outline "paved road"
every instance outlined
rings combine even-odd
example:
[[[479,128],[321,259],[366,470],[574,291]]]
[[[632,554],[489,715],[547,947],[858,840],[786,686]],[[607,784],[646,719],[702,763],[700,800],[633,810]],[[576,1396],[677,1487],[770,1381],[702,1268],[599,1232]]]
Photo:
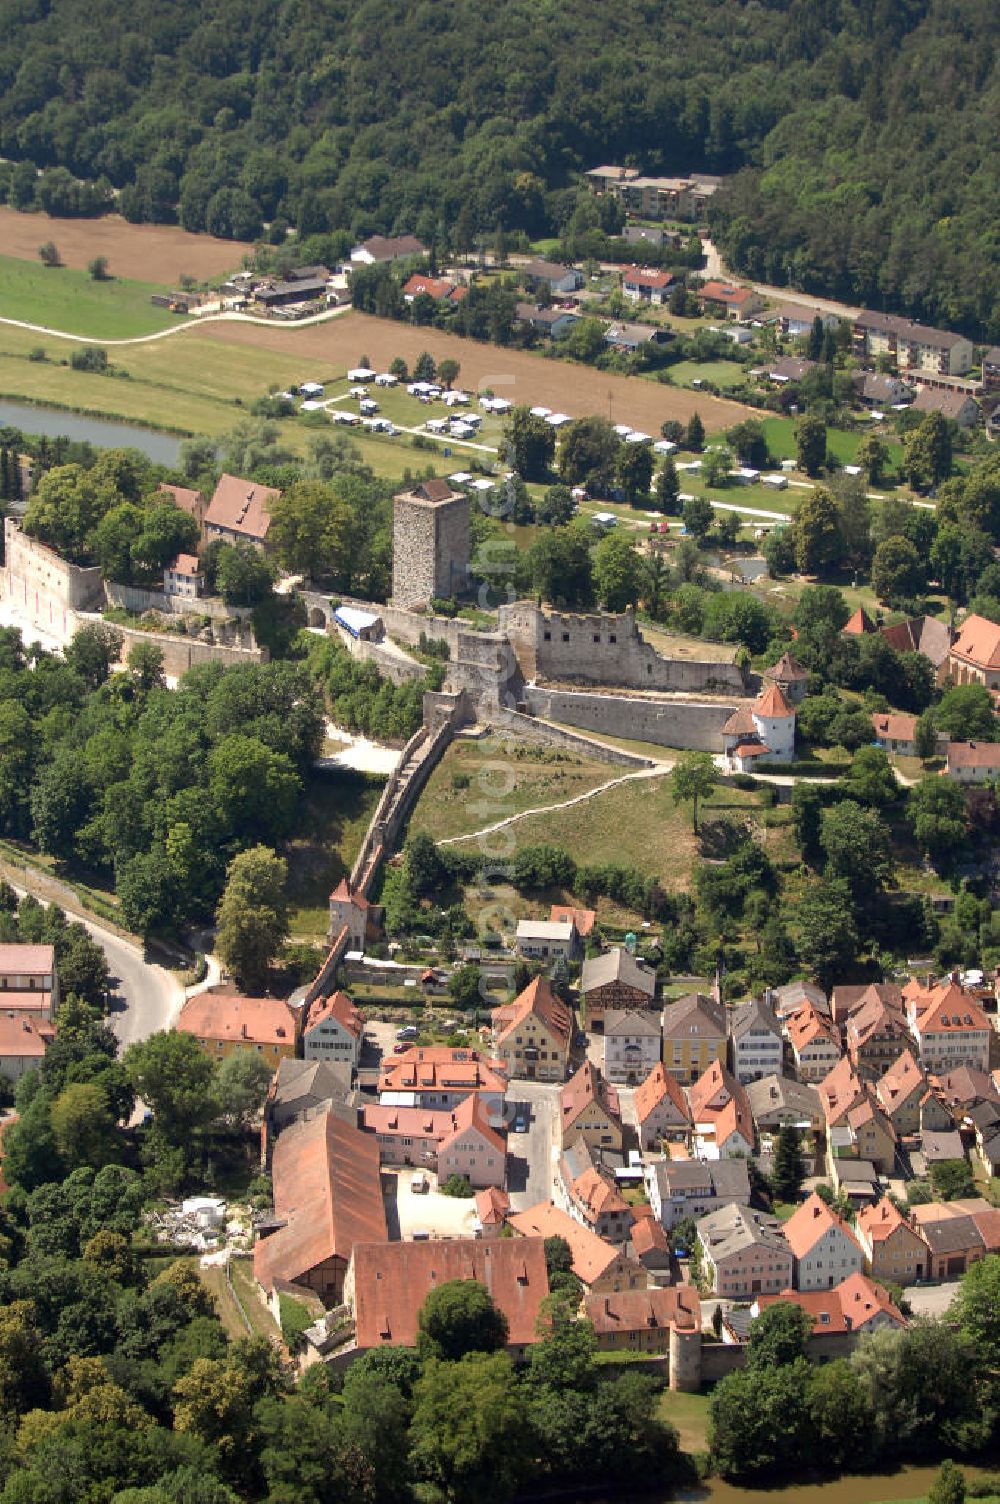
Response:
[[[87,920],[79,920],[104,950],[112,977],[117,979],[112,1006],[111,1022],[122,1048],[172,1026],[184,1000],[184,990],[170,971],[156,962],[145,958],[142,948]]]
[[[960,1285],[958,1281],[929,1285],[915,1285],[906,1287],[904,1294],[914,1314],[932,1317],[942,1316],[947,1310],[958,1292]]]
[[[173,974],[164,966],[146,957],[142,948],[78,913],[70,913],[70,918],[80,923],[104,951],[113,981],[111,1023],[123,1049],[129,1044],[172,1026],[184,1000],[184,990]],[[205,985],[218,980],[216,967],[206,979]],[[38,893],[39,901],[47,905],[49,900]],[[16,891],[22,895],[26,889],[17,885]]]
[[[527,1104],[529,1116],[527,1131],[522,1133],[509,1132],[508,1151],[510,1158],[508,1185],[513,1210],[520,1211],[552,1198],[554,1181],[556,1145],[555,1136],[559,1086],[513,1079],[509,1086],[507,1097],[508,1106]]]

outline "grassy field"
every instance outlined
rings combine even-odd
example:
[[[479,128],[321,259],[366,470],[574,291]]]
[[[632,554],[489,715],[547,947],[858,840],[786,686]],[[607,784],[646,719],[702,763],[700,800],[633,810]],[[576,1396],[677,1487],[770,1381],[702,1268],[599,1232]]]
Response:
[[[674,1426],[678,1433],[681,1449],[687,1453],[707,1450],[707,1435],[709,1418],[710,1396],[701,1392],[693,1394],[664,1390],[659,1399],[659,1417]]]
[[[112,348],[108,353],[114,368],[128,373],[129,380],[75,371],[68,364],[72,342],[0,325],[0,396],[33,401],[208,437],[224,434],[246,415],[251,402],[269,392],[311,379],[328,382],[335,391],[341,373],[314,359],[280,355],[251,347],[239,348],[212,341],[195,332],[143,345]],[[462,463],[454,451],[450,459],[438,448],[416,451],[406,436],[385,437],[352,428],[350,438],[377,475],[396,479],[406,466],[444,473]],[[281,423],[282,441],[294,452],[304,454],[313,435],[327,431],[294,419]],[[30,361],[27,354],[40,346],[46,351],[46,361]]]
[[[306,792],[300,825],[311,834],[287,842],[283,852],[289,864],[288,891],[292,939],[321,941],[326,935],[329,921],[328,897],[331,890],[351,868],[381,791],[380,780],[345,771],[320,775],[312,780]]]
[[[452,743],[431,776],[411,818],[410,829],[428,831],[437,840],[474,832],[524,810],[564,802],[615,777],[616,770],[597,760],[590,761],[571,752],[490,738]],[[526,823],[543,825],[547,817],[537,817]],[[471,841],[462,850],[474,849]]]
[[[492,838],[491,849],[506,856],[542,841],[566,849],[579,864],[617,863],[637,868],[675,890],[688,886],[700,847],[692,831],[690,807],[674,805],[669,777],[623,783],[575,806],[520,819]],[[762,822],[758,794],[720,786],[701,807],[701,825],[709,827],[721,820],[751,819],[759,839],[773,859],[782,860],[795,854],[790,810],[768,811],[768,824]],[[505,799],[483,800],[480,814],[463,811],[456,794],[449,811],[447,796],[425,803],[434,791],[433,778],[411,819],[411,829],[426,829],[437,835],[441,818],[450,818],[459,829],[474,830],[517,811],[518,792]],[[615,776],[615,771],[602,767],[592,786]],[[551,802],[573,796],[560,784]],[[539,802],[534,791],[519,806],[527,809]],[[442,774],[443,763],[433,777]],[[459,849],[472,849],[471,842]]]
[[[94,281],[86,271],[65,266],[51,267],[8,256],[0,256],[0,317],[17,319],[73,333],[101,338],[127,338],[151,333],[178,323],[179,316],[151,305],[150,294],[166,290],[160,285],[111,277],[108,281]]]
[[[794,458],[796,454],[795,420],[790,418],[766,417],[763,424],[769,450],[775,458]],[[864,434],[831,428],[827,430],[827,448],[843,465],[853,463]],[[889,454],[889,463],[894,468],[898,466],[902,453],[902,445],[884,435]]]
[[[710,383],[725,391],[735,387],[744,381],[746,373],[743,365],[738,362],[721,359],[707,362],[681,361],[668,367],[673,385],[691,387],[698,381],[704,384]]]

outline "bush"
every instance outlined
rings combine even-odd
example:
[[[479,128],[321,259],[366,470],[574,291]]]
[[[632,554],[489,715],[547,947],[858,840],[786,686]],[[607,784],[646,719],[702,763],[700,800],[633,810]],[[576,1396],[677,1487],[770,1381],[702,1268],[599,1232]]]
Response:
[[[757,787],[757,783],[755,778],[751,775],[744,773],[737,773],[731,777],[729,781],[734,788],[743,791],[754,791]]]
[[[110,368],[107,353],[103,348],[95,346],[87,346],[73,352],[70,357],[70,364],[72,369],[79,371],[102,374],[107,373]]]
[[[439,1185],[439,1189],[442,1194],[459,1199],[469,1199],[475,1194],[467,1177],[452,1174],[444,1183]]]
[[[35,346],[30,351],[28,355],[28,360],[35,363],[46,362],[48,358],[45,348],[41,346]]]
[[[301,1347],[304,1332],[312,1324],[314,1319],[303,1303],[281,1291],[279,1295],[279,1311],[282,1334],[290,1351],[294,1353]]]
[[[461,772],[456,772],[452,774],[452,789],[457,792],[469,788],[471,781],[470,777],[467,773]]]

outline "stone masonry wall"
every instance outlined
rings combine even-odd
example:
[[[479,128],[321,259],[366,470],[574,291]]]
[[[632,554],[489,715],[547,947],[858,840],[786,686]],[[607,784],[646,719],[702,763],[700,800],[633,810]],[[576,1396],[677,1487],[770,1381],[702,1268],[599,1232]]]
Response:
[[[522,692],[523,701],[531,715],[607,735],[622,736],[669,747],[716,752],[722,752],[722,727],[736,707],[734,703],[705,703],[644,699],[637,696],[605,695],[594,692],[558,690],[528,685]]]
[[[446,597],[465,586],[470,554],[468,497],[461,496],[449,501],[434,503],[412,498],[404,494],[393,499],[393,603],[404,608],[426,603],[434,596]]]
[[[69,563],[45,545],[27,536],[11,518],[4,523],[5,563],[0,572],[0,598],[8,601],[36,627],[66,642],[77,628],[76,614],[101,600],[102,585],[100,571],[97,567],[82,568]]]
[[[264,647],[246,648],[207,643],[173,632],[147,632],[128,627],[117,627],[123,638],[120,660],[124,664],[132,647],[138,643],[149,643],[162,650],[164,674],[171,678],[177,678],[195,665],[207,662],[219,662],[226,666],[267,663],[269,659],[269,651]]]
[[[576,681],[666,692],[715,692],[745,694],[744,677],[735,664],[693,658],[664,656],[644,639],[631,610],[618,614],[575,614],[546,611],[527,601],[498,608],[498,629],[509,638],[526,678],[554,681]]]

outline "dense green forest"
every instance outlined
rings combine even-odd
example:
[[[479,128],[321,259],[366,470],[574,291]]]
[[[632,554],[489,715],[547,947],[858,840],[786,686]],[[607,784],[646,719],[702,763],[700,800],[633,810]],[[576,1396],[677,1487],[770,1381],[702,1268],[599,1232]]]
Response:
[[[996,336],[1000,331],[1000,286],[996,262],[999,183],[992,162],[1000,95],[995,52],[1000,21],[990,0],[684,0],[661,6],[626,0],[610,13],[594,0],[567,9],[522,0],[492,8],[466,0],[445,7],[386,0],[308,7],[241,0],[108,1],[99,29],[83,0],[2,0],[0,21],[0,192],[17,206],[91,215],[117,203],[126,216],[240,237],[300,231],[413,231],[431,243],[465,249],[480,235],[563,233],[584,206],[578,171],[600,161],[628,161],[652,173],[703,169],[737,176],[713,209],[714,226],[735,267]]]

